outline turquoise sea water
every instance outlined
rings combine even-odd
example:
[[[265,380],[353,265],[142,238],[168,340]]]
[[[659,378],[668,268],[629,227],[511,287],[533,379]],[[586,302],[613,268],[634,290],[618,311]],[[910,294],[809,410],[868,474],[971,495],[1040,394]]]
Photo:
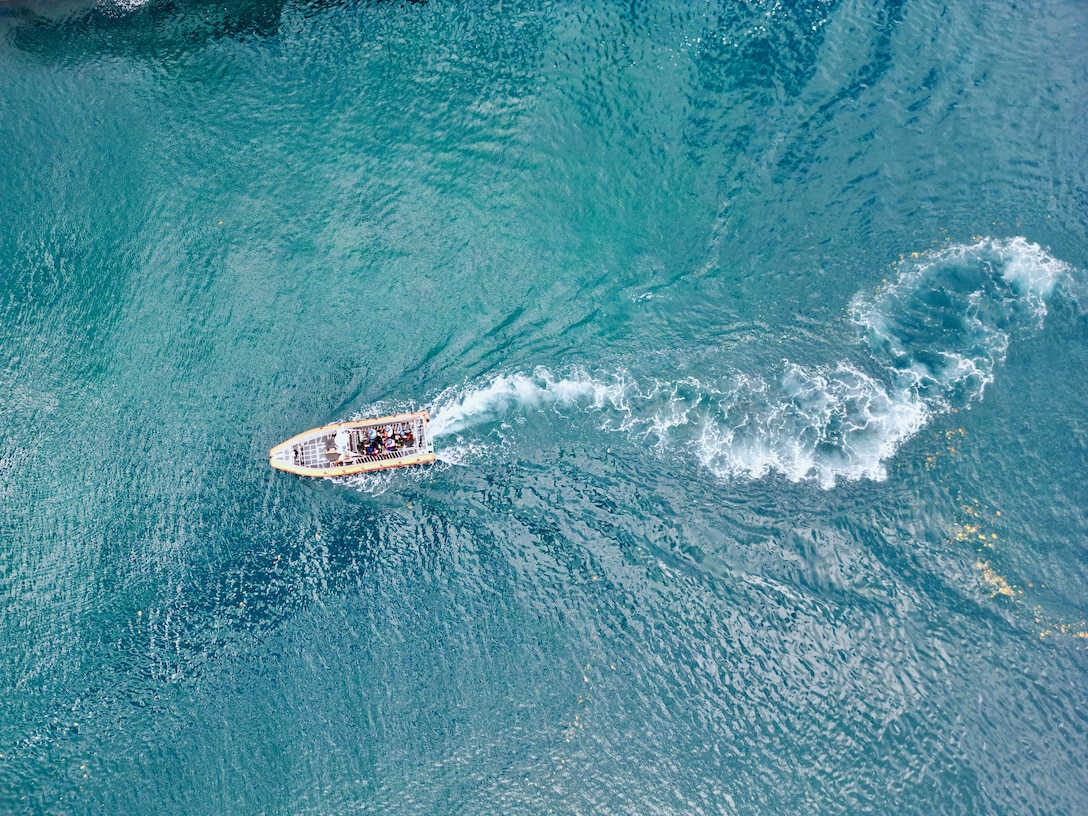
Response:
[[[0,812],[68,814],[1082,814],[1088,811],[1088,291],[1088,9],[1078,0],[1024,3],[839,0],[796,2],[202,2],[7,3],[0,16]],[[325,422],[423,406],[432,412],[439,464],[329,483],[271,471],[266,451],[284,438]]]

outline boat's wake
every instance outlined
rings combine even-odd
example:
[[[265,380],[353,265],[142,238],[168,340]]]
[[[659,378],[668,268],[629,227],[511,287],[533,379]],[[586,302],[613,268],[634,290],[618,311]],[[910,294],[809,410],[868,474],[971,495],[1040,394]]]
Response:
[[[470,427],[500,421],[515,411],[537,408],[571,406],[598,407],[621,403],[628,387],[621,378],[610,383],[578,370],[567,377],[555,377],[547,369],[539,368],[531,375],[520,373],[498,375],[483,385],[447,389],[434,400],[431,409],[431,432],[436,438],[456,434]]]
[[[856,358],[812,367],[785,362],[773,376],[737,372],[723,380],[637,378],[625,372],[598,374],[575,368],[562,377],[541,367],[532,373],[502,373],[488,381],[442,392],[430,406],[432,435],[455,442],[455,459],[463,464],[489,448],[481,439],[487,433],[500,444],[513,437],[529,412],[545,410],[589,417],[601,429],[623,432],[644,444],[684,449],[717,477],[756,479],[775,471],[794,481],[811,480],[830,488],[839,480],[884,479],[886,462],[934,416],[981,399],[1015,334],[1040,327],[1046,312],[1046,299],[1057,284],[1070,279],[1070,268],[1023,238],[987,240],[902,259],[897,278],[872,296],[857,295],[850,305],[865,351]]]

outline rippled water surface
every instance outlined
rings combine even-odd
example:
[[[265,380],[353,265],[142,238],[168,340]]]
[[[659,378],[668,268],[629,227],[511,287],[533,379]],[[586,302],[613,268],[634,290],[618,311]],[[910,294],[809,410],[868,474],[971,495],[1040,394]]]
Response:
[[[0,805],[2,813],[533,814],[1088,813],[1088,489],[1088,290],[1088,13],[1080,2],[536,2],[6,2],[0,5]],[[268,447],[324,422],[422,407],[431,411],[438,464],[325,483],[270,470]]]

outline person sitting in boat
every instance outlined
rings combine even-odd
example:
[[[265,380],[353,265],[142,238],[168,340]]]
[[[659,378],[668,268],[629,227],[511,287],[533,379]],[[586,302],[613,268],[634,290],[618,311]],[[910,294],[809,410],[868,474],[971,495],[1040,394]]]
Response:
[[[380,453],[380,449],[377,444],[376,440],[372,439],[368,441],[365,451],[368,456],[376,456]]]
[[[384,446],[386,452],[392,452],[396,450],[398,446],[396,441],[393,436],[394,435],[390,435],[385,439]]]
[[[355,453],[351,449],[351,433],[346,429],[340,426],[334,436],[334,446],[338,456],[337,462],[341,463],[349,461],[355,457]]]
[[[407,446],[411,446],[414,442],[414,438],[412,432],[410,428],[405,428],[401,436],[402,443]]]

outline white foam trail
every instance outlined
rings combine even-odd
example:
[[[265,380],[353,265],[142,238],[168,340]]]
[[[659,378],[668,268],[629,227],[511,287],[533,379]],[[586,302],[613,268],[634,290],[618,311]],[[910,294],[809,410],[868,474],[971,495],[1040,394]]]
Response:
[[[879,480],[886,478],[884,463],[904,440],[914,435],[928,421],[929,409],[910,392],[894,392],[870,376],[844,363],[828,371],[791,365],[775,383],[762,382],[756,392],[764,398],[754,404],[742,394],[737,394],[722,408],[727,420],[705,423],[694,447],[700,462],[718,477],[757,479],[776,471],[794,482],[813,479],[825,488],[833,487],[837,479],[856,480],[864,478]]]
[[[431,405],[431,431],[436,438],[456,436],[456,444],[438,454],[450,464],[467,464],[488,456],[511,441],[527,411],[570,409],[591,417],[598,428],[624,432],[641,447],[650,440],[660,456],[685,455],[722,479],[759,479],[776,472],[795,482],[813,481],[829,489],[840,480],[885,479],[887,461],[936,414],[981,398],[1016,333],[1039,327],[1046,312],[1046,298],[1059,283],[1070,281],[1072,269],[1021,237],[957,245],[901,261],[897,278],[872,297],[855,296],[851,312],[864,334],[858,360],[806,367],[787,362],[773,378],[739,372],[719,382],[705,382],[693,376],[677,380],[636,379],[624,372],[594,375],[578,368],[561,376],[541,367],[531,374],[503,373],[482,384],[444,391]],[[473,430],[489,423],[497,444],[483,443]]]
[[[531,377],[520,373],[498,375],[481,387],[469,386],[463,389],[448,389],[435,400],[431,409],[431,433],[435,438],[458,433],[471,426],[495,421],[511,411],[553,405],[569,405],[580,403],[597,406],[622,397],[622,383],[610,385],[578,371],[568,378],[557,378],[546,369],[538,368]]]

